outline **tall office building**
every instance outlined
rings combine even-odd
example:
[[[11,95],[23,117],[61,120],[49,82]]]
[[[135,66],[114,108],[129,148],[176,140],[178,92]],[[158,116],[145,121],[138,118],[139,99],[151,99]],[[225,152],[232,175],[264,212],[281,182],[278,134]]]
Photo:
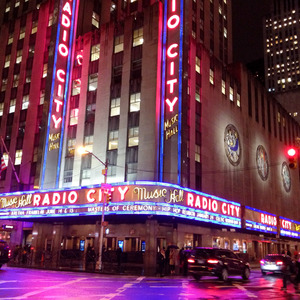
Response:
[[[298,248],[298,240],[290,240],[297,232],[299,209],[296,202],[299,192],[299,171],[289,168],[285,151],[299,135],[300,127],[282,107],[247,71],[242,65],[231,65],[232,49],[231,0],[222,0],[110,1],[57,0],[53,1],[8,1],[2,3],[0,61],[2,67],[0,105],[2,146],[8,168],[2,174],[0,185],[2,193],[0,215],[4,226],[16,219],[30,222],[2,232],[10,238],[12,246],[20,243],[20,239],[34,247],[32,262],[41,263],[45,250],[55,254],[52,264],[61,265],[72,251],[79,264],[84,259],[88,245],[101,249],[102,243],[112,254],[120,246],[131,257],[141,262],[148,273],[155,271],[155,254],[159,248],[172,244],[180,246],[220,246],[245,252],[252,258],[286,247]],[[103,223],[99,222],[105,201],[106,229],[102,242]],[[83,155],[76,150],[82,145],[87,153]]]
[[[300,5],[299,1],[293,0],[283,0],[285,1],[274,0],[270,8],[271,12],[264,20],[264,47],[265,69],[265,77],[266,87],[269,92],[276,93],[276,97],[292,116],[299,122],[300,118],[299,90],[300,86],[299,42],[300,32],[300,23],[299,21]]]

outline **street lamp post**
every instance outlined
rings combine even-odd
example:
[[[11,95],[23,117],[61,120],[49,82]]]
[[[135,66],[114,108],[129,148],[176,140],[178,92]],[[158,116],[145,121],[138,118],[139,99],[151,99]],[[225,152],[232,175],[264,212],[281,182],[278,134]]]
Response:
[[[102,213],[100,230],[99,245],[99,258],[97,262],[96,267],[99,271],[102,271],[102,263],[103,245],[104,227],[104,223],[106,198],[104,197],[104,193],[101,195],[103,196],[102,203]],[[106,189],[107,179],[107,173],[108,163],[106,159],[105,163],[93,153],[89,151],[83,147],[82,147],[78,149],[78,152],[81,154],[89,154],[93,156],[95,158],[105,167],[102,171],[102,173],[104,176],[104,183]],[[102,193],[102,188],[101,191]]]

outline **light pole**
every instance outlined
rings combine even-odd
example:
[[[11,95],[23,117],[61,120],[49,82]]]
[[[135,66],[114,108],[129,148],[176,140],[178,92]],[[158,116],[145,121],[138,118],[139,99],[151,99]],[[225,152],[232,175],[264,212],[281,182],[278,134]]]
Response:
[[[102,203],[102,213],[100,230],[99,245],[99,258],[97,262],[96,267],[100,272],[102,269],[102,263],[103,245],[104,225],[105,207],[106,201],[106,197],[104,197],[104,193],[101,195],[103,196]],[[104,176],[104,185],[106,189],[107,187],[107,173],[108,163],[106,159],[105,163],[93,153],[89,151],[83,147],[79,147],[78,151],[81,155],[85,154],[89,154],[93,156],[95,158],[105,167],[102,171],[102,173]],[[102,187],[101,189],[101,194],[102,192]]]

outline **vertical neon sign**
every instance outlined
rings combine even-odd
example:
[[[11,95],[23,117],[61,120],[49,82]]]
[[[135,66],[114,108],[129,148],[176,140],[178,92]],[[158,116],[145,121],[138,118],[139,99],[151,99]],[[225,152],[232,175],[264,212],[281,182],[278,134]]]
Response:
[[[41,182],[41,188],[45,188],[58,187],[60,167],[62,151],[63,134],[64,128],[67,103],[70,78],[70,73],[74,52],[73,46],[75,37],[77,16],[78,10],[79,0],[60,0],[60,12],[57,29],[56,43],[51,91],[50,100],[46,141]]]
[[[183,0],[169,0],[165,2],[164,25],[163,48],[163,65],[162,67],[163,77],[162,97],[163,101],[161,109],[162,115],[161,133],[160,164],[160,181],[169,181],[174,183],[181,184],[181,117],[182,95],[182,58],[183,36]]]

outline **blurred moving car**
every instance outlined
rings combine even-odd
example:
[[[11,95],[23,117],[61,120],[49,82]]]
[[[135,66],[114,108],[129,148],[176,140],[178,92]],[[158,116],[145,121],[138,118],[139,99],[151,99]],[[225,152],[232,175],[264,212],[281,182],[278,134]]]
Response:
[[[265,275],[269,272],[276,273],[283,273],[283,272],[287,267],[288,272],[292,265],[293,267],[293,261],[291,257],[287,255],[281,254],[269,254],[265,256],[265,258],[260,261],[260,265],[262,274]]]
[[[227,249],[211,248],[197,247],[190,251],[190,255],[188,259],[188,269],[189,273],[198,281],[202,276],[217,276],[221,280],[226,281],[228,278],[228,276],[235,275],[241,275],[244,280],[248,279],[250,275],[250,267],[248,263],[244,261],[240,258],[232,251]]]
[[[11,251],[6,241],[2,240],[0,240],[0,267],[1,269],[2,265],[8,262],[11,256]]]

